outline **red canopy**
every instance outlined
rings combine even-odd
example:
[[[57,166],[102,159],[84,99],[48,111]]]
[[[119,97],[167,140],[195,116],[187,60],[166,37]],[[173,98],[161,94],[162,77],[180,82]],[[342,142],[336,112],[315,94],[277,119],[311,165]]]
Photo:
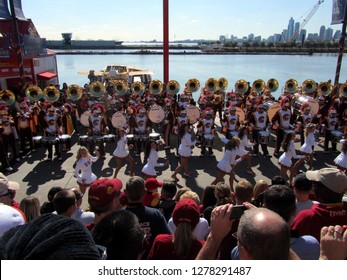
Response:
[[[38,74],[37,75],[37,79],[42,80],[49,80],[53,78],[57,77],[57,74],[50,72],[43,72]]]

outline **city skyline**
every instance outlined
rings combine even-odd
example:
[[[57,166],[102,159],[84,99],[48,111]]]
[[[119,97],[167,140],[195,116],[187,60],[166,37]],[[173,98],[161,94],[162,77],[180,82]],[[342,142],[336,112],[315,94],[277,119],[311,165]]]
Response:
[[[77,0],[73,1],[63,0],[53,0],[49,2],[42,0],[21,0],[25,17],[32,19],[41,37],[51,40],[62,40],[61,33],[73,33],[73,40],[99,40],[146,41],[154,40],[162,41],[162,0],[125,1],[115,0],[99,0],[98,2],[89,0]],[[276,0],[215,0],[213,6],[209,0],[170,0],[169,4],[170,22],[170,41],[193,39],[217,40],[221,34],[228,37],[232,34],[240,38],[253,34],[266,38],[282,31],[288,27],[288,20],[292,17],[295,22],[302,22],[318,0],[294,0],[290,1]],[[341,25],[331,25],[332,1],[324,1],[304,28],[309,33],[317,33],[323,24],[326,28],[332,27],[334,31],[341,29]]]

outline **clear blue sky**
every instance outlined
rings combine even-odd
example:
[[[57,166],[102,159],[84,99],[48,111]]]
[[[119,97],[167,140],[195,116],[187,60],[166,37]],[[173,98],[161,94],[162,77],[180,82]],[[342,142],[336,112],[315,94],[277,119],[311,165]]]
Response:
[[[73,39],[85,40],[94,39],[132,41],[149,40],[162,40],[162,0],[30,0],[21,0],[25,17],[32,19],[41,37],[58,40],[62,38],[60,33],[73,32]],[[252,33],[266,38],[287,28],[290,17],[301,23],[308,13],[319,0],[185,0],[170,0],[170,40],[195,39],[218,39],[220,35],[234,35],[240,37],[246,36]],[[332,9],[332,0],[325,0],[305,27],[309,33],[318,33],[321,25],[331,27],[335,30],[341,30],[341,24],[330,26]]]

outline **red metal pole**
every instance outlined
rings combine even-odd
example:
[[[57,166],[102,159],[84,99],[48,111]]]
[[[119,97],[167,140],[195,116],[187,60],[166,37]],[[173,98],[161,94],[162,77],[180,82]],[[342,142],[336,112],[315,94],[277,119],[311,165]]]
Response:
[[[163,0],[163,82],[166,84],[169,80],[169,0]]]

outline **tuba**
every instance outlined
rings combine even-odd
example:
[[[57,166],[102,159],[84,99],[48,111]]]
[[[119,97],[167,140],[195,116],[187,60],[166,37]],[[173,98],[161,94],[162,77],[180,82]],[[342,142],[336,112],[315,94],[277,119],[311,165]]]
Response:
[[[161,93],[163,89],[163,85],[161,81],[159,80],[152,80],[149,85],[149,89],[151,93],[157,95],[155,94],[159,94]]]
[[[241,79],[237,81],[236,80],[235,87],[235,91],[240,95],[242,95],[247,92],[247,91],[249,87],[247,81],[246,81],[242,79]]]
[[[132,94],[137,94],[141,96],[145,91],[145,86],[142,82],[138,81],[137,81],[133,83],[130,90],[131,90]]]
[[[179,83],[175,80],[170,80],[166,85],[167,92],[171,95],[174,95],[178,93],[180,89],[180,87]]]
[[[39,101],[42,97],[42,89],[37,86],[31,86],[26,89],[25,93],[27,97],[30,101]]]
[[[258,93],[262,93],[264,91],[265,87],[265,81],[261,79],[257,79],[259,80],[255,80],[252,85],[252,91]]]
[[[73,84],[69,86],[67,90],[67,98],[75,101],[81,98],[82,94],[82,88],[79,86],[75,84]]]
[[[214,78],[209,78],[205,83],[205,87],[207,91],[211,92],[215,92],[218,88],[218,81]]]
[[[60,95],[60,93],[58,89],[54,86],[48,86],[44,88],[43,93],[43,97],[46,101],[51,102],[55,102],[59,99]]]
[[[118,95],[124,95],[126,94],[128,89],[127,82],[123,79],[117,79],[113,81],[115,90],[115,94]]]
[[[318,96],[324,95],[322,96],[327,96],[331,93],[332,89],[332,87],[331,83],[325,82],[321,82],[318,87],[317,92],[318,90]]]
[[[309,94],[315,91],[317,87],[315,81],[311,79],[307,79],[303,82],[302,87],[302,89],[305,94]]]
[[[294,94],[297,91],[298,85],[297,81],[294,79],[290,79],[286,81],[285,86],[284,88],[286,92],[290,94]]]
[[[97,81],[95,82],[93,82],[90,86],[90,94],[95,97],[100,97],[104,95],[105,91],[105,87],[101,82]]]
[[[267,83],[267,88],[268,88],[270,92],[274,92],[277,91],[277,90],[279,86],[279,84],[277,80],[272,78],[273,79],[269,79]]]
[[[225,91],[228,87],[228,80],[225,78],[223,77],[219,79],[218,82],[218,87],[221,91]]]
[[[198,91],[200,87],[200,83],[198,79],[194,78],[190,79],[189,79],[186,84],[187,90],[190,92],[194,92]]]
[[[342,84],[339,88],[339,95],[340,97],[344,97],[347,98],[347,83]]]
[[[3,102],[6,106],[10,106],[14,104],[15,102],[15,96],[13,92],[9,90],[4,90],[0,92],[0,100],[3,101]]]

